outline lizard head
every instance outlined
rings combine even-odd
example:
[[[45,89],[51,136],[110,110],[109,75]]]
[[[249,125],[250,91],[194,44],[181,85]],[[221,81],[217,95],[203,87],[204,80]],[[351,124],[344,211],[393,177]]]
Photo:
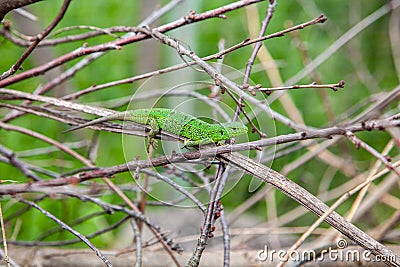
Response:
[[[244,134],[248,132],[248,130],[246,126],[239,122],[231,122],[227,123],[215,124],[217,126],[210,133],[210,138],[215,142],[229,139],[232,137]]]
[[[236,136],[244,134],[248,132],[248,128],[240,122],[231,122],[227,123],[222,123],[221,126],[223,126],[227,132],[229,136],[229,137]]]

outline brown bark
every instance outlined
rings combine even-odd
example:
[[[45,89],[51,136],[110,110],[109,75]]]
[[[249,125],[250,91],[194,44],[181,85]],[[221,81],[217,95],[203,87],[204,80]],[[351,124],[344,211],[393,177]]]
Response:
[[[7,13],[15,9],[41,1],[43,0],[0,0],[0,21],[2,20]]]

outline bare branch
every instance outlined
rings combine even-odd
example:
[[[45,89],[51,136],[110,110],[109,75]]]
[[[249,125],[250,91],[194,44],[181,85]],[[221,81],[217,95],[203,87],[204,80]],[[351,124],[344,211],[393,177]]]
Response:
[[[0,21],[2,21],[5,15],[9,12],[15,9],[41,1],[43,0],[3,0],[1,1],[0,2]]]
[[[5,72],[0,76],[0,80],[2,80],[14,74],[20,68],[22,64],[28,57],[38,45],[40,41],[44,39],[56,26],[61,20],[66,12],[71,0],[64,0],[64,2],[62,6],[60,11],[57,16],[53,21],[42,33],[37,35],[32,43],[28,48],[18,60],[9,70]]]

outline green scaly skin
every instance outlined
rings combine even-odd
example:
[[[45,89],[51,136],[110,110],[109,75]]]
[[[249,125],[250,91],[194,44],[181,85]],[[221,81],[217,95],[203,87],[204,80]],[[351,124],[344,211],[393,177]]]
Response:
[[[233,137],[247,133],[248,130],[246,126],[239,122],[235,122],[216,124],[211,124],[185,113],[165,108],[154,108],[152,109],[140,109],[117,113],[96,119],[75,127],[74,127],[64,132],[67,132],[103,122],[114,120],[126,120],[135,122],[141,124],[148,125],[152,128],[149,133],[150,138],[154,137],[162,130],[187,138],[184,144],[187,147],[202,145],[212,143],[220,143]]]

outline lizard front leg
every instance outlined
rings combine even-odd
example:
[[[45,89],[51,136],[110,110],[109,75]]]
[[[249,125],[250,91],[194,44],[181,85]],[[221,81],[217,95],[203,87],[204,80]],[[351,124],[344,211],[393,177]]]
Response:
[[[154,139],[155,136],[159,133],[160,133],[160,128],[156,120],[157,119],[151,118],[149,116],[147,124],[151,127],[148,137],[149,137],[149,141],[147,149],[149,151],[150,146],[152,146],[155,150],[157,146],[157,140]]]

